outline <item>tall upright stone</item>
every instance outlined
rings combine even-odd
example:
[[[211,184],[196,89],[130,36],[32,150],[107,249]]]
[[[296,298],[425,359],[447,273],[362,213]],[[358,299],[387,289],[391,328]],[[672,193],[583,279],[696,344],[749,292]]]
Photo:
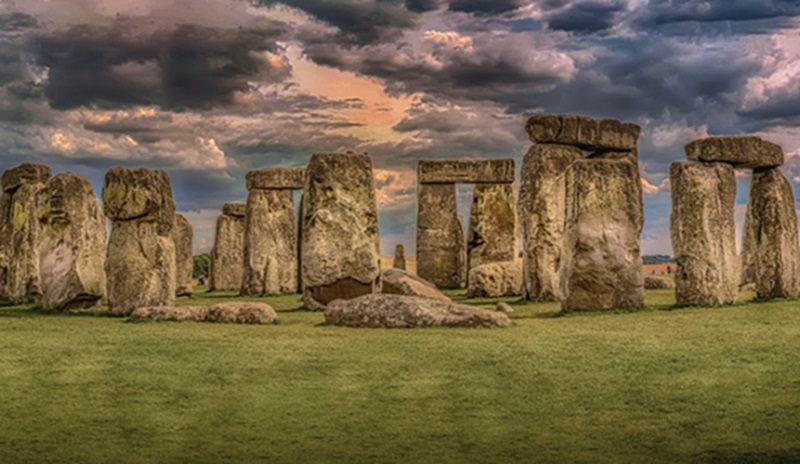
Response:
[[[561,301],[560,267],[563,254],[566,193],[565,175],[568,168],[577,161],[583,159],[582,151],[578,148],[565,145],[541,144],[532,146],[523,159],[518,207],[523,239],[523,277],[525,298],[532,301]]]
[[[380,274],[379,229],[376,196],[371,159],[367,154],[348,153],[344,154],[313,154],[307,169],[302,209],[302,279],[304,287],[304,303],[311,309],[322,309],[333,300],[351,298],[380,291]]]
[[[743,237],[743,273],[755,283],[756,293],[759,298],[777,298],[796,297],[800,292],[800,247],[798,243],[797,217],[794,198],[791,185],[778,168],[754,169]]]
[[[214,245],[211,252],[211,264],[209,280],[209,291],[241,290],[242,286],[244,259],[245,203],[226,203],[223,207],[222,212],[217,220]]]
[[[641,252],[641,233],[643,225],[643,211],[638,169],[633,163],[621,160],[599,160],[587,159],[577,161],[570,166],[566,175],[566,215],[564,235],[564,257],[561,264],[561,276],[563,300],[562,307],[565,311],[576,310],[604,310],[620,308],[640,308],[644,301],[644,283]]]
[[[112,168],[106,174],[102,196],[105,214],[113,222],[107,250],[106,267],[109,309],[113,314],[128,315],[136,308],[148,306],[174,306],[176,290],[176,254],[171,232],[174,225],[175,206],[169,176],[165,171],[144,169]]]
[[[180,214],[175,214],[175,222],[171,234],[175,246],[176,254],[176,297],[186,297],[191,296],[193,289],[193,272],[194,268],[193,249],[193,228],[189,220],[184,216]]]
[[[15,304],[33,303],[41,301],[42,291],[40,269],[40,255],[41,225],[37,216],[38,204],[38,193],[52,176],[50,168],[44,165],[31,163],[24,163],[3,173],[1,182],[3,191],[2,206],[2,219],[0,229],[0,242],[2,242],[2,254],[7,267],[0,275],[5,274],[4,293]]]
[[[733,167],[727,163],[675,162],[670,167],[672,210],[670,222],[673,252],[676,260],[675,289],[676,303],[683,305],[720,305],[734,302],[737,295],[738,271],[735,241],[734,204],[736,192],[736,181]]]
[[[516,201],[512,183],[504,183],[492,184],[484,183],[475,185],[471,209],[469,229],[467,241],[467,276],[472,268],[485,264],[513,261],[517,258],[517,226]]]
[[[258,295],[296,293],[298,287],[297,276],[298,259],[297,250],[298,231],[295,216],[292,190],[303,188],[305,169],[269,168],[247,173],[248,195],[245,218],[244,259],[244,271],[241,293],[245,295]]]
[[[393,262],[393,268],[402,270],[406,271],[406,261],[404,251],[404,246],[401,244],[397,244],[395,248],[395,254]]]
[[[466,246],[463,223],[459,219],[456,207],[456,191],[455,184],[417,184],[417,203],[418,201],[416,238],[417,248],[417,275],[439,287],[460,287],[464,279]]]
[[[38,194],[38,218],[42,227],[40,247],[40,260],[41,282],[43,292],[41,302],[44,309],[52,311],[77,310],[98,307],[106,293],[105,255],[106,241],[106,220],[99,206],[93,187],[89,181],[73,173],[65,173],[52,178]]]

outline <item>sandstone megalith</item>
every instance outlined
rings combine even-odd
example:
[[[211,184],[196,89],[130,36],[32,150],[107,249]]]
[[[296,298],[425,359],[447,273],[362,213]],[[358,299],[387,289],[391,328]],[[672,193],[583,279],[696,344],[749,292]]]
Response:
[[[398,269],[405,271],[406,269],[406,261],[404,251],[404,246],[401,244],[397,244],[395,248],[395,254],[393,262],[393,268]]]
[[[468,288],[468,297],[473,298],[491,298],[507,296],[517,296],[522,295],[523,287],[522,263],[515,260],[513,261],[488,263],[475,267],[469,271]]]
[[[643,225],[643,212],[639,181],[638,167],[627,161],[586,159],[575,162],[568,168],[566,176],[566,215],[564,235],[564,257],[561,263],[561,288],[563,296],[562,308],[566,311],[575,310],[604,310],[616,308],[637,308],[643,306],[644,290],[640,237]]]
[[[107,250],[106,267],[109,310],[114,314],[128,315],[137,308],[147,306],[170,306],[174,304],[176,289],[176,254],[171,232],[174,225],[175,206],[169,177],[166,172],[146,169],[113,168],[106,174],[102,196],[105,214],[113,222]]]
[[[573,115],[535,115],[528,120],[526,127],[530,140],[535,143],[556,144],[573,146],[588,150],[601,150],[624,151],[636,149],[638,140],[641,130],[638,125],[610,119],[599,120],[583,116]]]
[[[382,289],[381,293],[423,297],[450,301],[450,298],[445,295],[434,285],[416,275],[397,269],[389,269],[383,270],[381,277]]]
[[[517,226],[516,201],[512,183],[503,184],[475,184],[471,209],[469,231],[467,237],[467,274],[472,269],[483,264],[511,261],[515,260],[517,255]]]
[[[2,285],[4,294],[15,304],[32,303],[39,302],[42,295],[39,246],[41,238],[41,225],[36,213],[38,209],[38,193],[50,179],[51,171],[49,167],[40,164],[24,163],[3,173],[1,182],[3,191],[0,224],[0,239],[3,258],[7,267],[0,272],[6,278]]]
[[[65,173],[52,178],[38,194],[38,219],[42,226],[39,259],[39,268],[41,272],[42,297],[41,302],[44,309],[53,311],[76,310],[98,307],[106,293],[105,253],[106,243],[106,220],[99,206],[93,187],[89,181],[72,173]]]
[[[492,184],[501,183],[513,183],[515,178],[515,165],[513,159],[500,159],[498,160],[421,160],[418,165],[418,183],[425,184],[440,184],[471,183],[475,184],[488,183]]]
[[[337,299],[348,299],[380,291],[380,265],[379,230],[376,195],[371,159],[368,154],[358,154],[350,152],[344,154],[314,154],[307,167],[303,203],[301,258],[305,305],[311,309],[322,309],[329,303]]]
[[[245,222],[245,203],[226,203],[223,207],[222,213],[217,220],[214,245],[211,252],[211,263],[209,285],[209,291],[241,290],[242,284],[244,260],[243,256],[244,250]]]
[[[456,208],[456,191],[455,184],[417,184],[417,203],[418,201],[416,238],[417,244],[417,275],[439,287],[460,287],[464,279],[466,245],[463,224],[459,219]]]
[[[730,136],[726,137],[711,137],[694,141],[686,145],[685,150],[688,161],[723,162],[730,164],[735,168],[746,169],[776,167],[784,164],[784,156],[783,149],[778,145],[754,136]]]
[[[175,222],[171,234],[175,246],[176,254],[176,297],[187,297],[191,295],[193,291],[193,272],[194,268],[193,251],[193,228],[189,220],[184,216],[180,214],[175,214]]]
[[[676,303],[683,305],[717,305],[731,303],[736,300],[738,276],[733,209],[736,191],[736,182],[733,167],[727,163],[675,162],[670,167],[672,210],[670,222],[673,251],[676,261],[675,286]]]

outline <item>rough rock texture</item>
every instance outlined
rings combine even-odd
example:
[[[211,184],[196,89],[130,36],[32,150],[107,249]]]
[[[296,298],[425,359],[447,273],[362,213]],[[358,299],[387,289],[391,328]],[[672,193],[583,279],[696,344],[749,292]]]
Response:
[[[314,154],[309,162],[302,206],[302,278],[304,289],[304,302],[310,309],[318,309],[337,299],[347,299],[380,291],[380,274],[379,229],[376,194],[370,155],[350,153],[344,154]]]
[[[466,245],[464,235],[463,222],[459,221],[456,208],[456,190],[454,184],[417,184],[417,199],[418,203],[416,239],[417,275],[439,287],[452,288],[460,287],[464,279]]]
[[[514,311],[513,307],[511,307],[508,303],[504,302],[501,301],[496,304],[496,311],[507,314],[513,313]]]
[[[242,295],[258,295],[295,293],[297,289],[297,231],[292,194],[292,190],[277,190],[253,189],[248,194],[244,242],[244,271],[241,291]]]
[[[480,184],[475,186],[471,210],[469,231],[467,237],[467,272],[472,269],[483,264],[498,262],[513,261],[518,253],[516,202],[512,184]]]
[[[395,254],[393,264],[393,268],[398,269],[405,271],[406,269],[406,261],[404,251],[404,246],[401,244],[397,244],[395,250]]]
[[[526,299],[533,301],[561,301],[560,276],[560,267],[563,254],[563,236],[565,217],[566,193],[565,173],[574,162],[584,159],[581,150],[575,147],[560,145],[533,145],[523,159],[518,209],[523,239],[524,260],[523,269],[524,291]]]
[[[217,219],[216,231],[214,245],[211,252],[211,261],[209,291],[234,290],[241,290],[243,281],[244,251],[245,223],[245,203],[226,203],[223,208],[223,212]]]
[[[2,181],[3,194],[0,229],[1,253],[5,257],[6,267],[0,273],[4,275],[3,292],[14,304],[34,303],[40,301],[42,295],[39,248],[41,237],[41,225],[37,216],[38,204],[38,193],[50,178],[51,172],[49,167],[37,164],[26,163],[3,172]]]
[[[435,285],[413,274],[397,269],[387,269],[382,272],[382,293],[387,294],[391,294],[423,297],[437,299],[450,302],[450,298],[445,295],[437,289]]]
[[[576,146],[588,150],[632,150],[636,148],[641,129],[638,125],[630,123],[622,123],[616,120],[608,119],[599,120],[583,116],[571,115],[536,115],[528,119],[526,129],[532,142],[537,143],[549,143]]]
[[[499,160],[421,160],[418,164],[418,183],[424,184],[435,183],[512,183],[515,178],[515,167],[513,159],[503,159]]]
[[[686,145],[685,149],[687,158],[692,161],[717,162],[724,162],[732,165],[736,168],[745,169],[776,167],[784,164],[784,154],[782,148],[778,145],[754,136],[738,136],[734,137],[712,137],[694,141]]]
[[[522,263],[515,261],[507,261],[480,265],[474,268],[469,271],[468,297],[473,298],[481,298],[486,297],[490,298],[506,296],[518,296],[523,294],[523,287]]]
[[[734,302],[737,294],[738,274],[735,240],[734,203],[736,192],[736,182],[733,168],[726,163],[675,162],[670,167],[672,210],[670,223],[673,251],[676,262],[675,282],[676,288],[676,303],[683,305],[716,305]]]
[[[438,326],[453,327],[505,327],[511,325],[511,321],[505,314],[465,305],[445,301],[412,296],[390,295],[378,295],[364,295],[350,300],[341,300],[330,303],[325,311],[325,318],[327,323],[336,325],[363,328],[417,328]]]
[[[276,322],[277,314],[271,306],[262,303],[244,302],[219,303],[210,307],[204,306],[174,306],[140,307],[133,311],[130,316],[133,321],[188,321],[249,324],[271,324]]]
[[[791,185],[778,168],[756,169],[752,178],[745,230],[743,234],[743,248],[748,254],[747,264],[754,278],[756,293],[759,298],[771,298],[794,297],[800,293],[800,248],[798,242],[797,218],[794,198]]]
[[[617,308],[638,308],[644,304],[644,285],[640,239],[643,223],[641,188],[639,181],[638,167],[627,161],[587,159],[575,162],[566,173],[566,218],[564,236],[564,258],[561,264],[562,293],[564,298],[562,305],[562,310],[605,310]]]
[[[194,268],[193,251],[193,227],[187,218],[180,214],[176,214],[173,228],[171,232],[171,236],[175,246],[176,254],[176,297],[187,297],[191,295],[193,291],[193,272]]]
[[[305,182],[305,168],[266,168],[263,169],[251,171],[246,174],[246,187],[248,191],[255,189],[302,189]]]
[[[644,281],[646,289],[670,289],[675,288],[674,280],[666,277],[656,276],[646,276]]]
[[[107,173],[102,196],[106,214],[113,222],[107,250],[106,267],[109,310],[114,314],[129,315],[135,308],[147,306],[170,306],[174,304],[176,289],[176,260],[175,246],[170,235],[174,224],[175,205],[169,178],[166,172],[142,169],[114,168]]]
[[[106,220],[100,209],[93,187],[89,181],[75,174],[65,173],[52,178],[38,194],[38,219],[42,227],[39,260],[42,290],[41,304],[45,310],[58,311],[92,308],[99,305],[106,292],[105,256],[106,238]]]

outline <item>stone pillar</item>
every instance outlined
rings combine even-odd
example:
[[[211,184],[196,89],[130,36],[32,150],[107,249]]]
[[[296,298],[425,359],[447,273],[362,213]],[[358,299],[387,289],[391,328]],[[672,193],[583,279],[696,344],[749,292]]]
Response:
[[[245,203],[227,203],[223,206],[222,213],[217,220],[214,246],[211,252],[211,262],[209,291],[241,290],[243,281],[245,221]]]
[[[114,168],[106,174],[102,197],[105,215],[113,222],[107,250],[106,267],[109,309],[113,314],[128,315],[137,308],[147,306],[174,306],[176,290],[176,254],[171,232],[174,225],[175,206],[169,176],[165,171],[144,169]]]
[[[564,255],[561,266],[561,276],[563,300],[562,307],[565,311],[576,310],[604,310],[620,308],[640,308],[644,301],[644,283],[641,253],[641,233],[643,225],[643,212],[639,181],[638,167],[627,161],[586,159],[574,162],[566,172],[566,213],[564,235]]]
[[[193,272],[194,268],[193,251],[193,227],[187,218],[180,214],[175,214],[175,223],[171,234],[176,250],[176,297],[190,297],[193,291]]]
[[[461,286],[464,276],[466,246],[463,225],[459,220],[456,208],[456,191],[455,184],[418,184],[417,189],[417,233],[416,238],[417,254],[417,275],[439,287],[450,287],[457,288]]]
[[[549,144],[538,144],[531,147],[523,160],[518,208],[523,239],[523,273],[524,291],[526,299],[539,302],[554,301],[561,301],[560,277],[559,272],[563,252],[566,191],[565,176],[567,169],[575,162],[584,158],[579,148],[565,145]]]
[[[397,244],[395,250],[395,254],[393,264],[393,268],[402,270],[406,271],[406,262],[404,252],[404,246],[401,244]]]
[[[242,295],[258,295],[295,293],[298,287],[297,276],[298,261],[297,250],[297,227],[295,216],[292,190],[302,188],[305,174],[305,169],[268,168],[249,172],[247,176],[248,195],[245,218],[244,259],[244,271],[241,291]]]
[[[735,242],[734,207],[736,184],[733,166],[722,163],[706,163],[690,161],[673,163],[670,168],[672,209],[670,225],[673,251],[676,261],[676,302],[681,305],[717,305],[731,303],[736,300],[738,275]]]
[[[800,291],[800,247],[798,243],[797,218],[793,193],[791,185],[778,168],[754,169],[743,237],[743,273],[752,276],[758,298],[777,298],[796,297]]]
[[[38,204],[38,194],[52,176],[50,168],[40,164],[24,163],[16,167],[5,171],[2,176],[3,203],[2,214],[2,226],[0,233],[7,268],[1,274],[5,274],[5,294],[15,304],[35,303],[41,301],[42,293],[40,270],[40,255],[41,225],[37,216]]]
[[[302,208],[302,279],[304,287],[304,302],[309,309],[322,309],[334,299],[348,299],[380,291],[380,251],[378,215],[372,164],[369,155],[349,152],[345,154],[314,154],[308,166]]]
[[[106,296],[105,252],[106,244],[106,219],[101,211],[91,182],[72,173],[65,173],[52,178],[39,193],[38,219],[42,225],[39,264],[43,292],[41,302],[44,310],[59,311],[94,308],[100,306],[102,298]]]
[[[499,183],[497,184],[476,184],[474,189],[467,243],[467,275],[474,268],[483,264],[516,261],[518,249],[517,242],[517,226],[516,201],[512,183]]]

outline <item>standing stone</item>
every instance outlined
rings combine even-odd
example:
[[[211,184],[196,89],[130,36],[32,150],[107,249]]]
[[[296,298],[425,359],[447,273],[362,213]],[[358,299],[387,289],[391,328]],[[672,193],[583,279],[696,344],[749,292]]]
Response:
[[[193,228],[189,220],[184,216],[176,213],[174,226],[171,233],[172,239],[175,245],[176,255],[176,297],[186,297],[191,296],[193,289],[193,272],[194,268],[193,251]]]
[[[248,195],[245,218],[244,261],[245,265],[241,293],[245,295],[261,295],[295,293],[297,289],[297,226],[295,220],[292,190],[284,189],[252,189]]]
[[[734,207],[736,184],[733,166],[722,163],[690,162],[674,162],[670,168],[672,210],[670,223],[673,251],[676,259],[675,290],[676,302],[681,305],[717,305],[731,303],[736,299],[738,278],[735,240]]]
[[[517,250],[517,228],[515,207],[516,203],[512,183],[503,184],[477,184],[474,189],[467,244],[467,273],[474,268],[483,264],[512,261],[516,260]]]
[[[466,246],[465,241],[463,223],[459,219],[456,208],[456,191],[455,184],[418,184],[417,199],[418,203],[417,222],[417,275],[439,287],[460,287],[464,276]]]
[[[72,173],[65,173],[52,178],[39,193],[39,205],[38,218],[42,226],[40,253],[41,282],[43,291],[41,302],[44,310],[61,311],[98,307],[106,293],[105,255],[106,239],[106,221],[100,209],[93,187],[89,181]]]
[[[211,254],[211,261],[209,291],[240,290],[242,286],[244,260],[243,256],[244,250],[245,222],[245,203],[226,203],[223,207],[222,213],[217,220],[215,239]]]
[[[311,309],[323,309],[330,302],[337,299],[348,299],[380,291],[380,274],[379,229],[376,196],[371,160],[368,154],[314,154],[308,166],[302,206],[302,279],[304,287],[304,303]]]
[[[175,206],[169,177],[166,172],[146,169],[113,168],[106,174],[102,197],[105,214],[113,222],[107,250],[106,269],[108,288],[109,309],[113,314],[128,315],[138,307],[151,306],[173,306],[176,290],[176,254],[171,232],[174,225]]]
[[[49,167],[40,164],[25,163],[4,172],[1,181],[3,190],[2,227],[0,233],[7,269],[3,272],[6,278],[4,291],[13,304],[35,303],[40,301],[42,295],[39,248],[41,237],[41,225],[36,213],[38,209],[38,193],[51,178],[51,171]]]
[[[524,291],[526,299],[533,301],[561,301],[562,297],[559,271],[563,254],[563,236],[565,217],[566,193],[565,173],[572,164],[584,158],[579,148],[562,145],[534,145],[524,157],[522,169],[518,211],[522,228],[524,257],[523,270]]]
[[[564,236],[564,257],[561,268],[562,293],[564,298],[562,305],[563,310],[605,310],[619,308],[640,308],[644,301],[644,285],[640,237],[643,225],[643,211],[638,168],[630,162],[617,160],[596,160],[588,159],[575,162],[568,170],[566,176],[566,218]]]
[[[752,179],[743,240],[743,256],[747,257],[743,265],[743,272],[753,277],[749,283],[755,283],[756,293],[759,298],[777,298],[796,297],[800,291],[800,247],[798,243],[797,218],[794,198],[791,185],[778,168],[755,169]]]
[[[395,250],[395,255],[393,263],[393,268],[398,269],[405,271],[406,269],[406,262],[404,252],[404,246],[401,244],[397,244]]]

